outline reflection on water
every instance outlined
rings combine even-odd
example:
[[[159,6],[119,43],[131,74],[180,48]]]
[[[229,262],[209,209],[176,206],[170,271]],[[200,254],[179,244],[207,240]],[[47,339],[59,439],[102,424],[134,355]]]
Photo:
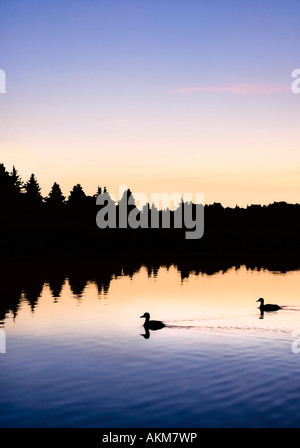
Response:
[[[300,272],[292,265],[270,270],[249,265],[229,266],[218,262],[165,263],[160,266],[153,263],[130,262],[124,263],[120,260],[88,260],[61,262],[48,261],[35,263],[5,263],[2,268],[2,279],[0,287],[0,320],[6,334],[6,354],[0,354],[0,382],[4,386],[0,398],[1,413],[0,426],[25,427],[161,427],[298,426],[300,419],[300,387],[298,379],[300,371],[300,356],[292,351],[291,346],[300,327],[300,298],[298,291]],[[162,321],[167,325],[159,330],[153,330],[140,319],[146,309],[151,313],[151,319]],[[256,300],[263,296],[267,303],[276,303],[284,308],[278,311],[261,313]]]

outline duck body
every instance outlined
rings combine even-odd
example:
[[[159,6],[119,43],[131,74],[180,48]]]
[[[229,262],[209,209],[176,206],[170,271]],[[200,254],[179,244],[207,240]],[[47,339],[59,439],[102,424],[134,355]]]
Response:
[[[279,305],[273,304],[264,304],[264,300],[265,299],[261,298],[256,301],[259,302],[260,302],[260,307],[259,307],[262,312],[267,311],[276,311],[282,309]]]
[[[146,312],[145,314],[139,317],[141,318],[145,318],[144,326],[146,330],[158,330],[163,328],[166,326],[163,322],[154,320],[150,320],[150,314]]]

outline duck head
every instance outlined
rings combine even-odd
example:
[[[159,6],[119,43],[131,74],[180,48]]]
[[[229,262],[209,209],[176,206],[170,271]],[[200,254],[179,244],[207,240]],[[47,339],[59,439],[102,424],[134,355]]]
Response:
[[[145,318],[147,322],[150,318],[150,314],[147,312],[145,313],[143,313],[145,314],[139,317],[141,318]]]
[[[264,304],[264,299],[262,298],[260,298],[256,301],[259,302],[260,302],[263,307]]]

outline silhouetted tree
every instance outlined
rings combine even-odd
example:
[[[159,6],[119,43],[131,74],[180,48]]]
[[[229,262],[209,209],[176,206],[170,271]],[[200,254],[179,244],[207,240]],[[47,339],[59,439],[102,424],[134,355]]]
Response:
[[[10,174],[12,181],[13,184],[18,192],[20,193],[22,188],[22,181],[19,175],[17,170],[16,169],[14,165]]]
[[[65,196],[63,196],[60,186],[55,182],[52,187],[51,191],[46,199],[46,203],[48,207],[52,210],[53,209],[61,210],[65,202]]]
[[[0,205],[2,209],[8,209],[6,208],[9,207],[11,188],[12,184],[9,174],[6,169],[3,163],[1,163],[0,166]]]
[[[118,213],[117,213],[119,225],[121,227],[127,227],[128,223],[128,216],[132,210],[136,208],[135,201],[135,200],[132,193],[130,189],[126,189],[128,190],[125,190],[119,202],[118,207]],[[126,218],[126,223],[125,221]]]
[[[15,167],[14,165],[13,168],[10,174],[10,176],[13,192],[15,199],[17,199],[20,197],[22,190],[22,181],[19,175],[18,176],[18,172]]]
[[[34,174],[31,174],[30,179],[25,183],[24,188],[26,193],[25,196],[26,206],[30,208],[31,209],[37,209],[41,207],[43,200],[41,193],[41,189],[37,180]]]
[[[107,191],[105,186],[103,192],[97,196],[96,202],[96,206],[98,211],[96,217],[96,222],[99,228],[104,228],[108,227],[117,228],[117,214],[116,216],[117,211],[116,204]]]
[[[5,164],[0,164],[0,200],[1,208],[5,210],[11,210],[15,209],[18,204],[18,201],[21,195],[22,182],[14,166],[11,172],[9,174],[4,165]]]
[[[76,184],[78,185],[75,185],[70,193],[67,203],[69,207],[74,208],[81,207],[85,204],[86,196],[86,195],[83,190],[81,185],[80,184]]]
[[[102,188],[98,186],[98,187],[97,191],[94,197],[97,198],[101,193],[102,195]]]
[[[9,174],[6,169],[3,163],[1,163],[0,166],[0,183],[1,187],[4,183],[4,182],[8,182]]]

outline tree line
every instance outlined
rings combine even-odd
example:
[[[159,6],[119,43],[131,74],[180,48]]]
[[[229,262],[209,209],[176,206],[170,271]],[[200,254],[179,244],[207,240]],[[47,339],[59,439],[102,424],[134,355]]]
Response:
[[[133,210],[137,219],[136,223],[141,223],[140,227],[151,227],[151,216],[157,216],[157,227],[169,228],[174,226],[178,213],[182,216],[183,199],[177,208],[177,215],[167,207],[160,211],[156,204],[145,204],[140,211],[136,206],[134,196],[129,188],[125,190],[118,203],[113,200],[106,187],[99,187],[93,196],[86,195],[80,184],[76,184],[70,192],[68,198],[63,195],[60,185],[55,182],[47,196],[43,197],[41,193],[41,188],[35,175],[32,173],[28,181],[23,182],[14,166],[11,172],[7,171],[3,163],[0,166],[0,201],[2,211],[12,211],[18,213],[31,213],[55,216],[72,216],[76,215],[76,220],[85,222],[87,224],[95,224],[96,211],[109,205],[116,209],[114,212],[116,216],[116,224],[114,227],[120,228],[124,227],[124,222],[122,222],[124,206],[126,204],[126,210],[127,218]],[[96,200],[100,194],[103,198],[102,204],[96,206]],[[190,202],[184,204],[193,209],[193,204]],[[194,210],[190,210],[192,215]]]
[[[44,205],[47,208],[59,211],[63,206],[76,207],[93,200],[103,191],[99,186],[94,196],[87,196],[83,190],[82,186],[78,184],[73,187],[68,197],[65,197],[62,192],[60,185],[55,181],[49,193],[46,197],[41,196],[41,188],[35,175],[36,174],[31,174],[30,178],[24,182],[19,175],[17,169],[13,166],[12,171],[8,172],[2,162],[0,165],[0,198],[2,210],[8,210],[15,209],[16,206],[29,210],[41,210]],[[104,187],[103,192],[107,192],[106,186]]]
[[[197,240],[188,241],[185,237],[185,227],[176,228],[175,221],[182,209],[181,205],[174,211],[167,209],[157,211],[159,218],[159,228],[138,226],[139,228],[120,228],[119,221],[122,201],[126,201],[128,216],[133,210],[137,219],[145,223],[145,214],[150,225],[151,213],[156,207],[152,204],[145,204],[142,210],[138,210],[134,201],[129,204],[130,189],[124,192],[123,196],[116,204],[112,199],[106,187],[99,187],[93,196],[87,195],[80,184],[75,184],[68,196],[64,196],[58,183],[54,183],[48,195],[43,198],[39,182],[33,173],[27,181],[22,180],[15,166],[9,173],[2,162],[0,166],[0,228],[3,237],[0,246],[0,253],[26,253],[53,251],[59,252],[86,251],[97,252],[106,250],[112,252],[122,249],[126,252],[134,250],[154,252],[176,253],[180,250],[199,251],[211,254],[216,252],[229,254],[234,252],[253,254],[287,253],[297,255],[300,249],[300,204],[291,204],[281,201],[267,205],[251,204],[244,208],[238,207],[224,207],[219,203],[204,205],[204,236]],[[104,205],[96,205],[96,199],[101,194],[116,208],[117,228],[101,229],[96,225],[96,216]],[[195,219],[197,204],[188,203]],[[166,215],[170,223],[165,229],[162,224]]]

